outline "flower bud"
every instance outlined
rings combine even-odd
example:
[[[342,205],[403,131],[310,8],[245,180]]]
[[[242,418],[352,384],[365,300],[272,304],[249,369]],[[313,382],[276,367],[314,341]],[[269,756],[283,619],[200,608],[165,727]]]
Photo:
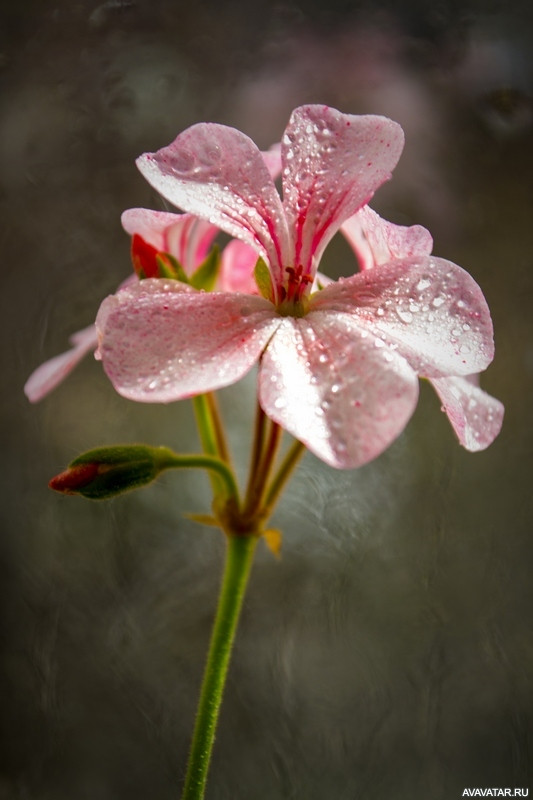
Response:
[[[66,470],[53,478],[49,483],[50,488],[65,494],[78,494],[91,499],[105,499],[150,483],[168,466],[170,451],[164,447],[151,447],[143,445],[127,445],[97,448],[81,455],[72,462]]]

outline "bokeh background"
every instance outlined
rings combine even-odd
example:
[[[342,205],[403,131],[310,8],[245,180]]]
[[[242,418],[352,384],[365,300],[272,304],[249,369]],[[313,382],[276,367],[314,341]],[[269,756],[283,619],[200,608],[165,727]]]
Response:
[[[137,441],[195,449],[189,405],[138,406],[116,396],[98,364],[90,357],[49,398],[32,407],[23,394],[24,381],[40,362],[65,349],[69,334],[91,323],[100,302],[129,272],[129,243],[118,222],[121,211],[130,206],[165,207],[133,167],[136,155],[167,144],[185,127],[202,119],[239,126],[265,148],[279,138],[293,106],[322,102],[352,113],[382,113],[400,122],[406,131],[406,149],[392,181],[375,196],[373,207],[396,223],[423,223],[434,233],[435,253],[465,266],[482,286],[493,312],[498,352],[482,386],[505,402],[507,414],[501,437],[485,453],[469,454],[458,445],[431,389],[423,385],[418,409],[402,437],[377,461],[355,472],[334,472],[307,454],[274,520],[285,533],[281,562],[260,546],[231,669],[207,797],[216,800],[455,800],[466,787],[521,787],[533,791],[532,385],[533,379],[533,12],[530,3],[456,0],[231,2],[162,0],[2,0],[0,24],[1,443],[1,701],[0,800],[167,800],[178,797],[223,559],[222,536],[181,516],[209,510],[208,483],[198,474],[169,475],[144,491],[101,504],[51,494],[46,482],[82,450],[112,442]],[[237,459],[246,468],[254,376],[220,394]],[[351,270],[347,245],[335,239],[326,253],[324,270],[338,276]]]

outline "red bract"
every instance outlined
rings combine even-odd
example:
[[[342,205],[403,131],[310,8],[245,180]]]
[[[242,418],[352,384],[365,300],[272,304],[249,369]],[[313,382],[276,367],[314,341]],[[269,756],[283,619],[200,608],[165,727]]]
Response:
[[[294,435],[325,462],[339,468],[357,467],[377,456],[399,435],[413,412],[418,396],[418,375],[439,379],[479,372],[490,363],[493,353],[491,316],[479,287],[465,271],[448,261],[430,256],[402,256],[311,293],[319,259],[327,243],[344,222],[366,205],[378,187],[389,178],[404,145],[400,126],[383,117],[346,115],[324,106],[304,106],[294,111],[282,141],[283,201],[279,196],[259,150],[249,138],[233,128],[203,123],[186,130],[168,147],[138,159],[139,168],[152,185],[170,202],[209,221],[254,248],[268,264],[271,284],[264,298],[242,293],[201,293],[174,281],[155,279],[131,286],[104,301],[98,315],[99,351],[106,371],[119,394],[141,402],[170,402],[237,382],[259,360],[259,400],[266,414]],[[427,242],[427,232],[418,234]]]

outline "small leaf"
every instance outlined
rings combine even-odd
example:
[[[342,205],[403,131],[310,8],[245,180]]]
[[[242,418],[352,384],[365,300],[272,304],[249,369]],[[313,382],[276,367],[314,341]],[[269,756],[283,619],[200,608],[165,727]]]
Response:
[[[218,246],[214,245],[205,259],[198,267],[192,275],[190,279],[190,284],[195,288],[199,290],[212,291],[214,289],[220,268],[221,262],[220,251]]]
[[[264,298],[273,302],[274,297],[270,273],[270,271],[265,261],[260,257],[256,263],[254,270],[254,278],[260,293]]]
[[[162,252],[156,254],[157,272],[156,277],[171,279],[177,279],[177,271],[172,263],[171,257],[170,255]]]

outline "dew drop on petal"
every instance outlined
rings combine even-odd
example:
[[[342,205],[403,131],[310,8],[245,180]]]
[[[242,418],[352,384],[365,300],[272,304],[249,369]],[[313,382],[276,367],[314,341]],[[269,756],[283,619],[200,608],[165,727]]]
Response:
[[[411,323],[413,319],[413,315],[411,311],[405,310],[401,308],[397,308],[396,313],[399,319],[403,322],[407,324]]]

